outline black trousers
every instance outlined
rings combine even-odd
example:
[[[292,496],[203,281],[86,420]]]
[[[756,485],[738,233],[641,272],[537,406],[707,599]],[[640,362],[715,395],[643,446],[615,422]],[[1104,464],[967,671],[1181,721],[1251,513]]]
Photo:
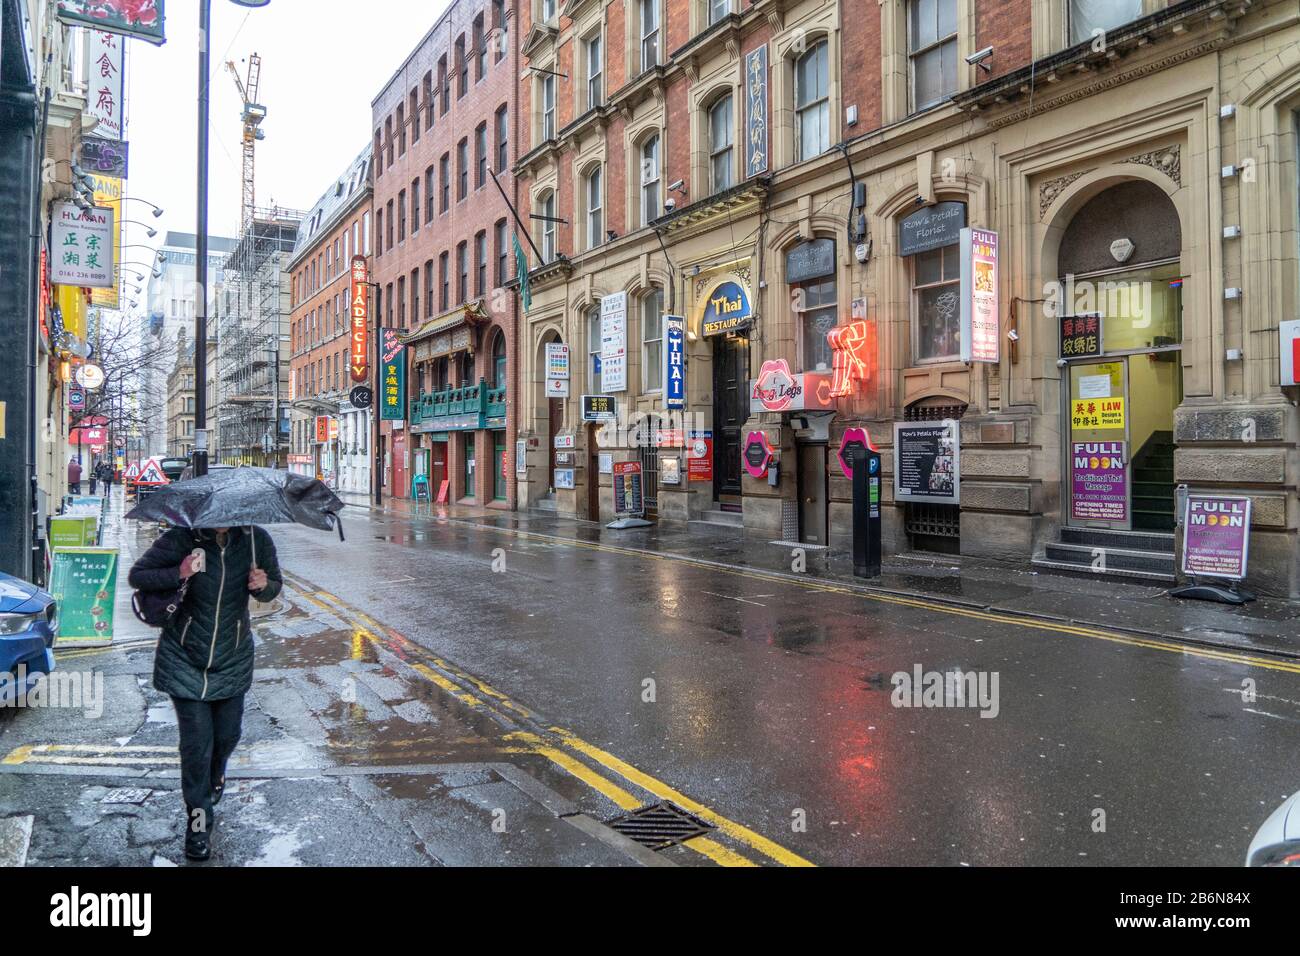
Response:
[[[241,738],[244,695],[223,700],[201,701],[172,697],[179,724],[182,791],[187,813],[187,826],[196,830],[210,828],[213,806],[213,785],[224,778],[228,760]]]

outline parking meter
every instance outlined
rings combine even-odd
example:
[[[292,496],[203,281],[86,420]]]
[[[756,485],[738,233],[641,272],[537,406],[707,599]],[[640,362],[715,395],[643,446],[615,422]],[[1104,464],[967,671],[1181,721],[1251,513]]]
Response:
[[[854,445],[847,449],[851,463],[852,475],[853,551],[854,573],[858,577],[879,577],[881,570],[881,454],[859,445]]]

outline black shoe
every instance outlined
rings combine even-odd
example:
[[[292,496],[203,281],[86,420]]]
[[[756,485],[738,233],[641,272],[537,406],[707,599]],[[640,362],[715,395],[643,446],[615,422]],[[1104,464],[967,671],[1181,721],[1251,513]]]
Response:
[[[212,792],[214,805],[220,802],[224,792],[225,784],[225,778],[223,777],[214,783]]]
[[[192,861],[207,861],[210,856],[210,833],[189,831],[186,836],[184,850],[185,857]]]

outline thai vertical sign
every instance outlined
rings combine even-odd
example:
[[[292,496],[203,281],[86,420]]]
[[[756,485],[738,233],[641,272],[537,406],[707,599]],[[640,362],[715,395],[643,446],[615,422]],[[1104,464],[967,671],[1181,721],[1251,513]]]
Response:
[[[380,404],[381,420],[388,421],[402,421],[405,416],[405,370],[406,366],[405,347],[400,340],[400,333],[397,329],[386,328],[381,331],[382,388]]]
[[[974,228],[963,228],[960,233],[960,286],[961,358],[963,362],[999,363],[1000,358],[1000,333],[998,291],[998,236],[996,232]]]
[[[1122,441],[1073,442],[1071,457],[1071,517],[1077,520],[1099,520],[1125,522],[1128,518],[1127,470],[1125,466],[1126,443]]]
[[[671,410],[681,410],[686,407],[685,374],[685,320],[684,316],[664,315],[663,320],[663,399],[665,408]]]
[[[368,271],[365,257],[361,255],[353,256],[351,264],[350,291],[351,340],[350,349],[350,365],[352,382],[365,383],[369,377]]]
[[[112,287],[114,283],[113,243],[115,220],[114,210],[110,208],[93,208],[84,212],[73,203],[56,203],[53,210],[51,239],[52,243],[51,281],[56,285],[96,288]]]
[[[752,177],[764,173],[768,167],[768,66],[766,45],[762,45],[745,56],[745,70],[747,97],[746,124],[746,177]]]
[[[1184,515],[1184,542],[1181,571],[1188,575],[1218,577],[1239,580],[1246,578],[1252,501],[1246,497],[1205,494],[1188,494]]]
[[[158,45],[165,43],[164,20],[164,0],[58,0],[57,13],[59,19],[70,24],[93,27],[112,34],[137,38]]]
[[[123,192],[123,180],[116,178],[97,175],[93,175],[94,189],[94,202],[96,207],[111,210],[113,214],[113,221],[111,225],[112,245],[112,281],[103,287],[95,288],[92,294],[91,305],[114,310],[120,307],[118,280],[121,260],[122,244],[121,208]]]
[[[124,38],[114,33],[87,29],[87,67],[88,73],[87,112],[98,121],[93,131],[98,138],[122,141],[125,137],[124,114]]]
[[[616,393],[627,389],[627,292],[620,292],[602,297],[601,304],[601,387],[603,392]]]

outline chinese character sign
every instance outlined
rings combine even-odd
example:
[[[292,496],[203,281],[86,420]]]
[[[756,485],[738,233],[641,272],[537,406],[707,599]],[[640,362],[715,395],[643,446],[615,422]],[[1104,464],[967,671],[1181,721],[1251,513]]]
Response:
[[[745,56],[745,74],[747,97],[745,159],[747,177],[763,174],[768,168],[768,71],[767,48],[764,44]]]
[[[368,271],[365,256],[353,256],[351,267],[350,296],[350,317],[351,324],[350,365],[352,382],[365,383],[369,377],[368,358],[369,354],[368,303]]]
[[[380,416],[382,421],[400,421],[404,419],[405,397],[406,347],[401,344],[399,330],[386,328],[381,333],[381,365]]]
[[[96,30],[87,30],[88,111],[97,121],[94,131],[97,137],[112,140],[121,140],[126,137],[123,117],[124,103],[123,56],[125,39],[117,34]]]
[[[114,285],[113,237],[115,230],[114,209],[96,207],[84,212],[72,203],[56,203],[53,211],[51,262],[50,267],[52,284],[76,287],[109,288]]]
[[[1121,398],[1103,398],[1099,399],[1072,399],[1071,427],[1075,430],[1123,430],[1125,426],[1125,400]]]
[[[849,325],[832,329],[827,335],[833,354],[831,396],[837,398],[852,395],[856,386],[864,386],[869,380],[874,366],[875,340],[875,324],[868,320],[859,320]]]
[[[1100,356],[1103,350],[1101,318],[1099,314],[1089,314],[1076,316],[1065,316],[1060,319],[1060,357],[1065,359]]]
[[[58,0],[57,11],[59,20],[76,25],[92,25],[114,37],[133,37],[158,45],[165,43],[164,24],[164,0]]]
[[[112,256],[114,264],[120,264],[122,260],[122,241],[121,210],[123,191],[123,180],[99,175],[93,175],[95,207],[112,209],[115,221],[112,226]],[[120,265],[115,265],[113,271],[113,280],[107,286],[95,288],[92,294],[91,305],[109,309],[117,309],[120,305],[119,289]]]

